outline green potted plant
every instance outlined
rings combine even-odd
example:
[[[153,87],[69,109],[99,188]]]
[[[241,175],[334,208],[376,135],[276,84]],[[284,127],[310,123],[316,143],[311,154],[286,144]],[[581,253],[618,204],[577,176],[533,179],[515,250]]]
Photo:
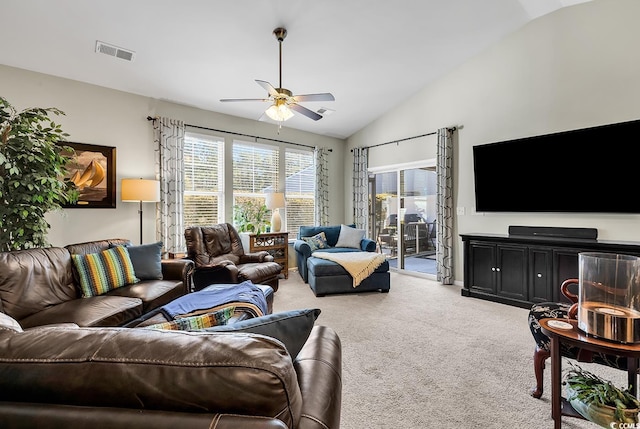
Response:
[[[5,99],[0,96],[0,251],[6,251],[48,246],[46,235],[50,226],[45,219],[45,213],[59,209],[67,202],[73,203],[77,200],[78,192],[71,181],[64,179],[67,164],[71,155],[69,149],[56,143],[68,135],[49,116],[65,114],[57,108],[30,108],[19,112]]]
[[[259,202],[254,199],[243,199],[237,201],[237,204],[233,208],[233,217],[235,226],[240,233],[250,233],[259,235],[261,233],[266,231],[266,228],[270,223],[269,211],[265,204]]]
[[[613,422],[622,423],[638,423],[638,414],[640,410],[640,402],[626,389],[617,388],[610,382],[576,365],[572,365],[565,373],[565,379],[563,383],[566,387],[567,399],[575,410],[585,418],[603,427],[610,428]]]

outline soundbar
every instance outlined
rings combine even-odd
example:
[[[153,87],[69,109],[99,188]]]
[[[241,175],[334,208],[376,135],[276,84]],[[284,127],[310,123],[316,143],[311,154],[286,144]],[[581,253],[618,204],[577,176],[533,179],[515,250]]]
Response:
[[[598,233],[597,229],[593,228],[558,227],[547,227],[525,226],[509,226],[509,235],[528,236],[556,237],[559,238],[570,238],[596,240]]]

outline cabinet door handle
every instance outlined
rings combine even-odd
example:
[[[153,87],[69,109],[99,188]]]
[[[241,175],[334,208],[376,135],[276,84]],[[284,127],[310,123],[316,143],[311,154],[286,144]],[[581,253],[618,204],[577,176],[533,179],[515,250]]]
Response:
[[[538,273],[537,276],[538,278],[542,278],[542,274],[540,273]]]
[[[490,269],[494,272],[497,270],[495,269],[497,268],[493,267]]]
[[[501,271],[500,268],[496,268],[496,271],[499,272]]]

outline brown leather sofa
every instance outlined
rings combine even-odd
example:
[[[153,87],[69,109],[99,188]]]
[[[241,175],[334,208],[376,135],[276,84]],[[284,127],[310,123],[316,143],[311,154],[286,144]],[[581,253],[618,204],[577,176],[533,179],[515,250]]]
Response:
[[[282,270],[282,266],[274,261],[274,257],[265,251],[250,253],[245,253],[240,237],[233,225],[226,223],[216,225],[187,227],[185,231],[188,258],[194,261],[195,265],[193,276],[195,290],[199,290],[212,284],[237,283],[249,280],[256,284],[270,285],[275,292],[278,288],[279,275]]]
[[[110,291],[105,294],[88,298],[82,298],[73,270],[72,254],[82,254],[95,253],[116,245],[131,244],[127,239],[111,239],[69,245],[63,248],[59,247],[40,248],[0,253],[0,311],[17,320],[23,328],[60,323],[73,323],[80,326],[121,326],[189,292],[191,273],[193,269],[193,262],[188,260],[161,260],[162,280],[145,280]]]
[[[339,428],[341,401],[341,345],[337,334],[328,327],[315,326],[300,352],[292,359],[283,343],[263,335],[243,333],[167,331],[130,328],[85,328],[72,325],[38,327],[22,330],[16,321],[0,313],[0,428],[78,429],[151,428],[215,429],[335,429]]]

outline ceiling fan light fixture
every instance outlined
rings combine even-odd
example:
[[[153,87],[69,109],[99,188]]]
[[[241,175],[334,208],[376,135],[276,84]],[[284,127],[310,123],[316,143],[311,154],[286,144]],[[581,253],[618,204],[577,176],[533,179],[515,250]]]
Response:
[[[278,122],[282,122],[286,121],[294,116],[294,114],[284,100],[278,98],[265,112],[266,115],[273,120]]]

